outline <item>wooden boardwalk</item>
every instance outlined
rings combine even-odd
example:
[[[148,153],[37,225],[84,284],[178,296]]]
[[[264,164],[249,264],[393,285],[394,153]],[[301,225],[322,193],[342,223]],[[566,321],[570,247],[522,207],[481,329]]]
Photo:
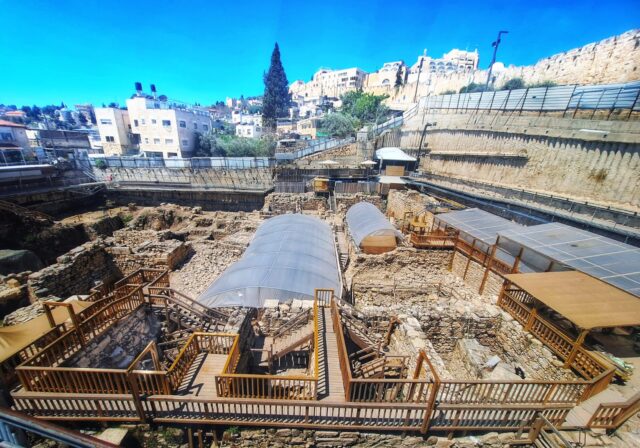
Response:
[[[581,428],[586,427],[592,417],[598,408],[602,403],[618,403],[623,404],[626,400],[622,395],[613,389],[609,388],[586,400],[573,408],[568,414],[565,423],[566,426],[573,427],[577,427]]]
[[[321,362],[324,366],[324,375],[321,376],[321,381],[325,381],[323,385],[329,393],[324,396],[319,396],[319,398],[332,402],[345,403],[345,391],[340,366],[336,336],[334,332],[330,308],[325,307],[320,314],[321,336],[324,335],[324,345],[321,341],[321,346],[324,348],[321,353]]]
[[[214,376],[222,372],[228,355],[216,354],[202,354],[199,355],[193,363],[183,382],[178,390],[178,394],[194,396],[209,399],[217,398],[216,382]]]

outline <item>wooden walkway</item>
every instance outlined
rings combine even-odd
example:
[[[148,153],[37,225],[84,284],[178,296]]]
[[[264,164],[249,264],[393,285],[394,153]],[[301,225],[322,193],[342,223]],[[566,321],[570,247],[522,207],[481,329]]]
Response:
[[[582,428],[586,427],[592,417],[598,408],[602,403],[623,403],[627,401],[622,395],[613,389],[609,388],[586,400],[573,408],[568,414],[565,422],[565,426]]]
[[[323,367],[320,368],[322,375],[324,369],[324,375],[321,376],[321,382],[324,381],[323,385],[329,393],[318,398],[332,402],[341,403],[345,403],[345,391],[340,366],[336,336],[334,332],[330,308],[325,307],[320,314],[320,330],[321,336],[324,335],[324,341],[319,344],[323,347],[320,360]]]
[[[207,354],[203,353],[198,356],[194,362],[177,392],[182,395],[196,396],[200,398],[210,399],[217,398],[216,382],[214,376],[222,372],[227,359],[227,355],[217,354]]]

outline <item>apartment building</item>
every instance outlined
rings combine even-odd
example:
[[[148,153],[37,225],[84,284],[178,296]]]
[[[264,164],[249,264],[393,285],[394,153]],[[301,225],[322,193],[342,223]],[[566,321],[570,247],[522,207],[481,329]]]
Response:
[[[138,149],[137,141],[133,135],[129,117],[129,112],[123,109],[108,107],[110,108],[95,108],[94,111],[103,150],[105,155],[127,155],[139,152]]]
[[[199,134],[207,133],[211,130],[212,124],[209,112],[204,108],[191,106],[169,100],[164,94],[158,97],[152,85],[152,95],[147,95],[139,88],[134,96],[126,101],[131,127],[131,132],[139,137],[139,150],[147,156],[170,158],[174,157],[191,157]]]
[[[250,123],[241,123],[237,124],[235,128],[235,132],[236,136],[240,137],[251,138],[260,138],[263,134],[262,125],[259,123],[252,122]]]
[[[290,92],[295,95],[305,98],[328,96],[333,97],[338,97],[342,94],[352,90],[363,88],[366,72],[358,68],[347,68],[349,69],[338,70],[320,69],[314,75],[311,81],[305,83],[297,81],[290,85]]]
[[[479,57],[477,50],[472,52],[458,49],[453,49],[440,58],[433,58],[427,55],[425,50],[423,54],[419,56],[416,62],[410,69],[407,79],[408,82],[416,82],[420,73],[424,77],[419,80],[423,83],[429,77],[423,75],[445,75],[453,73],[471,73],[478,69]]]
[[[6,120],[0,119],[0,149],[30,149],[30,143],[27,134],[27,130],[25,125]]]

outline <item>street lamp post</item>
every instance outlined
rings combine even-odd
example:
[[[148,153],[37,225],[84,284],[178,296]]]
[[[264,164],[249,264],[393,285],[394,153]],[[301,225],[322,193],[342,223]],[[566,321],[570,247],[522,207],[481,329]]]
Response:
[[[486,84],[485,86],[485,90],[488,90],[489,84],[491,79],[492,69],[494,64],[496,60],[497,52],[499,45],[501,41],[501,35],[506,33],[507,35],[508,31],[499,31],[498,35],[497,40],[492,43],[492,45],[494,49],[492,58],[491,63],[489,67]]]
[[[425,138],[428,127],[437,125],[437,123],[435,122],[427,122],[424,126],[423,131],[422,131],[419,145],[417,157],[417,169],[421,168],[420,167],[420,162],[422,151],[424,138]]]

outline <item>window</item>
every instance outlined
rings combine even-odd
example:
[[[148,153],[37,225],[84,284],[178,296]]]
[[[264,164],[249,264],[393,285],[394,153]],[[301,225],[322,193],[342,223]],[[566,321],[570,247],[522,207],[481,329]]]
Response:
[[[157,120],[156,119],[152,119],[151,122],[152,125],[156,125],[157,124]]]
[[[114,142],[115,140],[113,136],[105,136],[106,143],[107,142]]]
[[[160,144],[161,142],[159,138],[154,138],[154,144]]]
[[[145,119],[141,119],[141,125],[146,125]]]
[[[165,144],[168,145],[172,145],[173,143],[173,139],[165,139]]]
[[[179,123],[179,127],[182,128],[186,128],[186,122],[182,120]]]
[[[145,140],[144,138],[145,144],[149,144],[149,138],[145,138]]]
[[[167,157],[177,157],[177,153],[170,152],[166,154],[169,156]]]
[[[184,146],[188,146],[189,144],[189,140],[187,139],[183,139],[182,141],[182,145]]]
[[[203,125],[203,129],[204,131],[208,131],[209,129],[208,125],[204,124],[206,125]]]
[[[106,125],[110,125],[112,124],[112,120],[110,119],[100,119],[100,124]]]
[[[139,126],[139,123],[137,119],[134,119],[134,126],[137,127]]]
[[[171,121],[169,120],[162,120],[162,126],[165,126],[170,127],[171,125]]]
[[[197,123],[194,122],[193,124],[194,126],[194,130],[197,130],[198,128]]]
[[[2,132],[4,133],[0,133],[0,141],[12,141],[14,140],[13,136],[11,132]]]

